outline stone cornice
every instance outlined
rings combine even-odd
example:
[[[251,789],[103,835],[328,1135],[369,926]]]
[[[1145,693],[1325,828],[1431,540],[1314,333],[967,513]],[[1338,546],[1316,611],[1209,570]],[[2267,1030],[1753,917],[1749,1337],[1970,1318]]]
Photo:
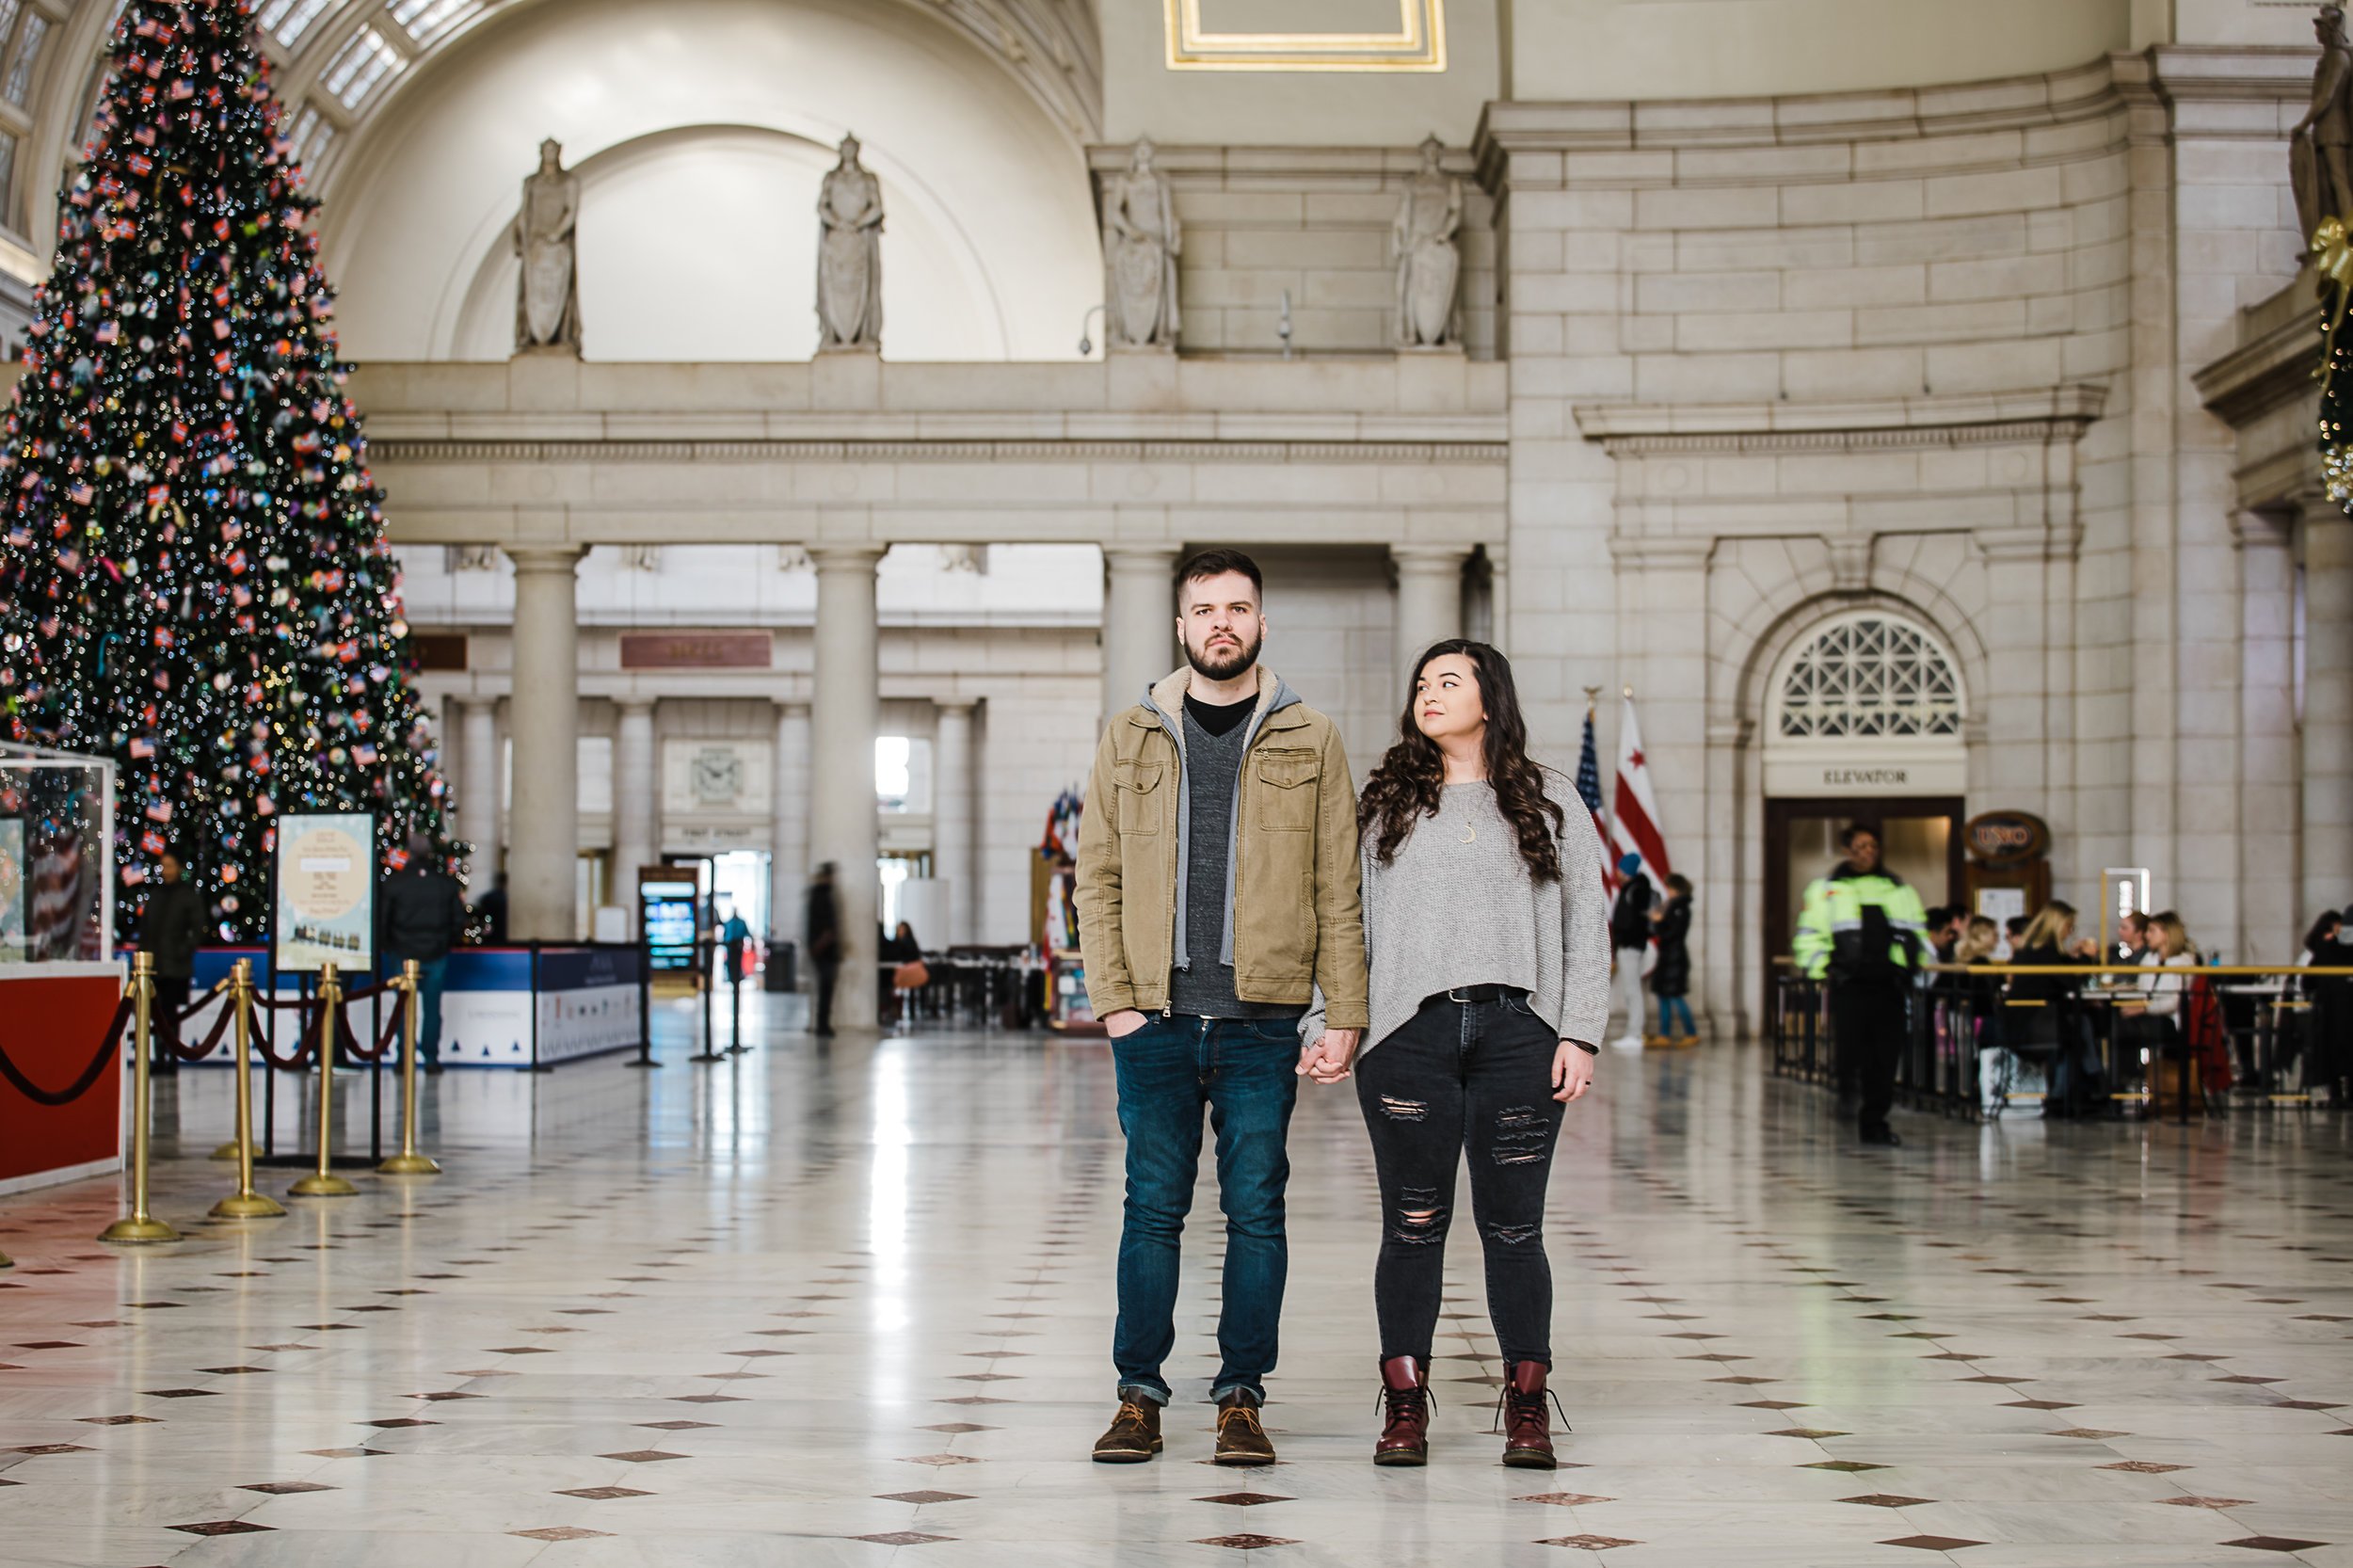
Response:
[[[2103,58],[2069,72],[1948,86],[1782,97],[1598,103],[1496,102],[1485,108],[1473,141],[1484,166],[1491,152],[1603,151],[1789,146],[1850,141],[1913,139],[1943,135],[2044,126],[2100,117],[2119,105],[2111,62]]]
[[[2280,295],[2240,314],[2240,346],[2195,372],[2192,378],[2203,406],[2234,428],[2242,428],[2267,412],[2297,400],[2316,396],[2314,376],[2320,358],[2320,308],[2306,272]]]
[[[925,462],[1030,462],[1049,461],[1356,463],[1366,462],[1503,464],[1509,450],[1504,441],[1429,442],[1396,441],[906,440],[480,440],[452,437],[382,439],[368,444],[369,457],[379,463],[478,463]]]
[[[2073,383],[2055,388],[2009,392],[1865,402],[1700,405],[1584,404],[1572,409],[1583,435],[1615,456],[1663,453],[1836,452],[2073,441],[2100,416],[2107,395],[2105,385]]]
[[[1375,189],[1399,184],[1420,169],[1420,154],[1417,146],[1367,147],[1268,144],[1264,145],[1165,144],[1154,142],[1153,164],[1179,188],[1212,186],[1241,189],[1260,183],[1287,186],[1301,182],[1354,182]],[[1089,171],[1097,180],[1128,168],[1132,144],[1094,144],[1085,149]],[[1448,147],[1440,163],[1444,171],[1466,178],[1476,173],[1477,158],[1469,148]]]

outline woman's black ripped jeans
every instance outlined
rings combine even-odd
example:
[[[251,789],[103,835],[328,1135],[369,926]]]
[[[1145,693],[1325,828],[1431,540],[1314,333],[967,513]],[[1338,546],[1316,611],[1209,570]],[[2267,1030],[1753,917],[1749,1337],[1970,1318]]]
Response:
[[[1441,1304],[1445,1243],[1453,1215],[1457,1167],[1467,1151],[1473,1217],[1484,1250],[1489,1307],[1504,1361],[1550,1364],[1551,1275],[1542,1239],[1546,1188],[1564,1106],[1552,1098],[1551,1067],[1560,1043],[1551,1027],[1532,1013],[1525,998],[1457,1004],[1442,995],[1426,1003],[1412,1020],[1362,1057],[1356,1071],[1359,1099],[1368,1124],[1381,1189],[1384,1231],[1374,1279],[1384,1360],[1407,1355],[1428,1364]]]

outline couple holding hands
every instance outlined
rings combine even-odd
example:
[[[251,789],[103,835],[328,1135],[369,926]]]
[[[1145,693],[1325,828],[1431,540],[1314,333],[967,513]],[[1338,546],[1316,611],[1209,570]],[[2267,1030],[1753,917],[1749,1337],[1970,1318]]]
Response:
[[[1385,1414],[1375,1464],[1422,1465],[1428,1457],[1429,1373],[1458,1167],[1467,1154],[1472,1213],[1484,1251],[1488,1300],[1508,1377],[1501,1400],[1507,1465],[1555,1466],[1547,1408],[1552,1283],[1542,1239],[1545,1189],[1565,1105],[1585,1094],[1608,1016],[1609,956],[1598,837],[1570,781],[1531,760],[1509,664],[1492,646],[1456,639],[1433,645],[1417,663],[1399,735],[1357,801],[1337,728],[1257,662],[1266,632],[1260,569],[1240,552],[1208,551],[1184,564],[1176,585],[1185,664],[1109,722],[1093,767],[1081,826],[1075,895],[1089,998],[1111,1036],[1127,1156],[1114,1345],[1119,1408],[1092,1455],[1099,1463],[1148,1462],[1160,1448],[1183,1224],[1192,1204],[1207,1112],[1226,1228],[1214,1460],[1226,1465],[1273,1463],[1259,1411],[1275,1360],[1286,1272],[1287,1132],[1301,1077],[1330,1086],[1353,1076],[1378,1170],[1383,1232],[1374,1278]]]

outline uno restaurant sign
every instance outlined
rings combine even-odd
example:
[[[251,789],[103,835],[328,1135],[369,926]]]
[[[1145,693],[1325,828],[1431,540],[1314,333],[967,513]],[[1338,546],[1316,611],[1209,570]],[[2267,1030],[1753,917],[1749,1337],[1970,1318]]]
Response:
[[[1982,813],[1969,820],[1964,829],[1963,841],[1969,855],[1983,865],[1997,866],[2019,864],[2043,855],[2049,847],[2051,834],[2041,818],[2023,811],[1999,810]]]
[[[1966,756],[1961,744],[1952,740],[1880,739],[1862,743],[1769,744],[1763,762],[1765,793],[1778,797],[1955,796],[1966,793]]]

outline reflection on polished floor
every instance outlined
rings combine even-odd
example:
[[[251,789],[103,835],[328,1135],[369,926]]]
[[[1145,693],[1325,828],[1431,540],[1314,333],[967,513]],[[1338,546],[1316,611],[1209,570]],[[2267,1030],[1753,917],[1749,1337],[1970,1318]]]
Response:
[[[168,1090],[159,1211],[195,1238],[173,1249],[120,1254],[90,1241],[116,1206],[110,1182],[0,1199],[0,1561],[30,1565],[279,1564],[330,1568],[764,1564],[1181,1564],[1253,1548],[1269,1563],[2060,1564],[2353,1562],[2353,1146],[2344,1117],[2299,1114],[2188,1127],[1902,1124],[1912,1144],[1893,1157],[1849,1149],[1818,1095],[1766,1079],[1753,1050],[1605,1058],[1598,1099],[1572,1112],[1553,1185],[1559,1386],[1575,1426],[1555,1478],[1502,1469],[1486,1418],[1498,1371],[1469,1234],[1455,1238],[1433,1466],[1378,1471],[1369,1462],[1376,1378],[1368,1273],[1375,1235],[1369,1167],[1352,1094],[1305,1093],[1295,1131],[1287,1350],[1269,1414],[1284,1464],[1249,1473],[1209,1468],[1209,1407],[1180,1402],[1160,1464],[1097,1468],[1085,1451],[1106,1418],[1120,1158],[1106,1047],[963,1033],[840,1044],[827,1055],[782,1029],[721,1066],[578,1064],[548,1077],[454,1073],[426,1087],[444,1176],[361,1179],[358,1198],[294,1201],[285,1220],[196,1226],[227,1170],[200,1159],[229,1124],[226,1074],[188,1072]],[[1217,1229],[1204,1183],[1181,1311],[1180,1400],[1205,1393]]]

